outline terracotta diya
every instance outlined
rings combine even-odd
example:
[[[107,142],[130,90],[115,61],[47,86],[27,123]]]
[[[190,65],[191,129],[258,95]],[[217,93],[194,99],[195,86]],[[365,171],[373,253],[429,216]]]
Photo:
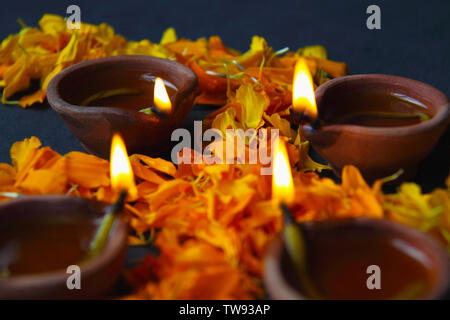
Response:
[[[114,132],[120,133],[126,142],[130,153],[139,153],[155,155],[170,147],[170,138],[173,130],[182,126],[193,104],[196,94],[197,78],[194,72],[186,66],[170,60],[144,56],[118,56],[91,60],[68,67],[55,76],[51,81],[47,90],[48,101],[52,108],[61,116],[65,123],[75,136],[79,139],[86,150],[100,157],[107,158],[109,154],[109,142]],[[164,83],[171,110],[159,110],[160,112],[148,112],[154,105],[154,96],[155,82],[157,77],[161,78]]]
[[[321,222],[310,222],[300,224],[306,239],[306,261],[308,274],[319,295],[318,299],[436,299],[443,298],[449,285],[449,265],[447,253],[431,238],[418,230],[386,220],[378,219],[355,218],[355,219],[330,220]],[[282,240],[278,238],[271,246],[265,259],[264,282],[269,296],[273,299],[310,299],[301,286],[298,275]],[[366,282],[372,274],[368,268],[374,265],[380,268],[380,289],[375,288],[369,289]]]
[[[127,196],[129,201],[136,198],[137,190],[129,160],[123,140],[118,134],[114,134],[111,145],[111,181],[112,191],[118,194],[118,200],[113,204],[106,204],[87,199],[64,196],[44,196],[24,197],[0,204],[0,299],[81,299],[105,297],[114,284],[121,271],[127,246],[128,225],[120,216]],[[70,279],[73,272],[78,272],[78,280]]]
[[[102,212],[107,205],[85,199],[62,196],[36,196],[16,199],[0,204],[0,267],[3,273],[0,279],[0,299],[86,299],[102,297],[112,288],[120,272],[124,261],[127,243],[128,228],[126,223],[119,218],[112,229],[107,244],[99,254],[84,262],[88,254],[90,242],[97,226],[97,222],[102,219]],[[69,290],[66,282],[71,274],[66,272],[69,265],[79,265],[81,272],[81,289]]]
[[[318,116],[315,127],[308,124],[303,126],[303,133],[318,153],[327,160],[339,177],[343,167],[350,164],[356,166],[369,182],[392,175],[400,169],[405,170],[397,182],[413,177],[421,161],[429,154],[448,125],[450,114],[449,104],[445,95],[431,86],[421,82],[396,76],[376,74],[364,74],[337,78],[320,85],[315,92],[315,96],[303,86],[303,92],[294,93],[294,110],[301,112],[314,119]],[[302,81],[308,83],[308,79]]]
[[[319,221],[296,224],[289,208],[295,196],[287,152],[282,142],[279,147],[275,147],[274,152],[272,195],[275,202],[279,204],[284,216],[284,226],[282,237],[276,239],[271,245],[265,259],[264,270],[264,283],[270,298],[277,299],[435,299],[443,297],[449,285],[450,264],[446,251],[429,236],[417,230],[388,220],[360,218]]]

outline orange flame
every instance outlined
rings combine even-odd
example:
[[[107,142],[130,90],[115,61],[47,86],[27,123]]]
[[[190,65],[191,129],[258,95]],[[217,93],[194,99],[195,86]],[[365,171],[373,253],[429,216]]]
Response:
[[[317,110],[315,98],[314,93],[314,88],[312,78],[306,62],[303,58],[299,58],[297,62],[295,68],[293,86],[293,98],[292,96],[293,106],[294,110],[298,112],[303,112],[311,118],[314,119],[317,117]]]
[[[284,141],[277,137],[277,141],[275,141],[275,147],[273,153],[274,158],[273,163],[272,186],[272,198],[280,203],[288,205],[292,203],[294,199],[294,189],[290,165],[286,147]]]
[[[172,109],[172,107],[171,102],[167,93],[166,88],[162,79],[158,77],[157,77],[155,81],[154,92],[154,103],[157,108],[162,112],[166,113],[170,113]]]
[[[130,162],[127,153],[126,147],[124,142],[120,134],[116,133],[113,136],[111,144],[110,169],[111,185],[114,191],[119,192],[126,190],[130,199],[134,199],[137,198],[137,189],[134,181],[134,177]]]

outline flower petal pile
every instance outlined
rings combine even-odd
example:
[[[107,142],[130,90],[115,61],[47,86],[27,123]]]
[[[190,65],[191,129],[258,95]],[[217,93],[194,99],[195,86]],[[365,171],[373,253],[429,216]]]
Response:
[[[127,299],[247,299],[264,297],[261,281],[264,255],[271,240],[278,235],[282,227],[282,214],[271,199],[271,176],[260,175],[260,164],[180,164],[177,169],[171,162],[137,154],[130,156],[139,194],[137,201],[127,203],[125,217],[134,231],[129,238],[129,245],[153,245],[158,247],[159,255],[147,255],[134,270],[126,270],[126,278],[135,290]],[[382,194],[380,181],[369,187],[356,167],[346,166],[342,173],[342,183],[338,184],[327,178],[320,178],[316,173],[293,170],[296,198],[292,210],[298,222],[346,217],[388,218],[417,228],[432,235],[450,250],[450,177],[447,181],[448,190],[437,189],[430,194],[422,194],[418,186],[411,183],[403,184],[395,194]],[[114,201],[109,178],[109,161],[76,151],[62,156],[48,147],[42,147],[38,138],[32,137],[13,144],[11,148],[12,165],[0,163],[0,201],[6,201],[16,193],[28,195],[37,194],[65,194],[110,202]],[[291,161],[295,162],[296,153],[290,152]],[[194,157],[194,150],[183,150]]]
[[[170,28],[165,31],[159,43],[153,43],[148,40],[130,41],[115,33],[112,27],[104,23],[97,25],[81,23],[80,29],[68,29],[63,17],[51,14],[45,14],[38,23],[39,27],[28,27],[21,22],[22,30],[17,34],[11,35],[0,43],[0,87],[3,87],[2,103],[17,104],[24,107],[43,102],[46,95],[46,89],[51,78],[63,69],[73,64],[91,59],[119,55],[147,55],[175,60],[191,67],[198,76],[200,93],[197,103],[202,104],[225,105],[238,87],[245,83],[257,84],[259,92],[263,90],[270,104],[266,107],[268,114],[288,108],[291,103],[291,87],[294,64],[297,58],[302,56],[306,58],[317,85],[333,77],[338,77],[347,74],[347,64],[328,60],[324,47],[316,46],[302,48],[292,53],[285,49],[275,52],[262,37],[254,36],[251,43],[250,50],[243,54],[224,45],[220,37],[201,38],[195,41],[182,38],[178,39],[174,29]],[[29,88],[32,79],[40,79],[40,89],[31,94],[23,96],[17,101],[7,100],[14,94]]]

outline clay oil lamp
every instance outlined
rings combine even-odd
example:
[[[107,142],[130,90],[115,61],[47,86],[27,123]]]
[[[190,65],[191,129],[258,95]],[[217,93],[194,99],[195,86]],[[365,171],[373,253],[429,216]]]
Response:
[[[114,285],[122,269],[127,246],[128,225],[120,216],[126,195],[131,199],[137,195],[134,180],[123,143],[116,138],[112,148],[111,175],[113,189],[118,195],[118,201],[112,205],[86,199],[66,196],[25,196],[0,204],[0,299],[88,299],[105,297]]]
[[[129,152],[156,155],[170,147],[170,140],[173,130],[183,125],[192,106],[196,95],[197,78],[194,72],[186,66],[170,60],[144,56],[117,56],[91,60],[68,67],[55,76],[49,84],[47,95],[50,105],[62,118],[67,126],[80,141],[86,150],[100,157],[107,158],[109,154],[109,146],[113,133],[117,132],[121,134],[126,142]]]
[[[337,78],[320,85],[315,92],[315,100],[312,91],[312,82],[307,67],[300,60],[297,66],[294,80],[293,101],[293,113],[297,123],[305,120],[311,123],[303,126],[304,135],[311,143],[313,147],[332,167],[338,176],[345,165],[355,165],[369,182],[392,175],[402,169],[403,173],[397,182],[412,178],[421,161],[429,154],[448,125],[450,112],[448,101],[445,95],[436,89],[424,83],[401,77],[377,74],[355,75]]]
[[[435,299],[443,297],[449,285],[449,261],[445,250],[431,238],[422,232],[388,220],[360,218],[330,220],[297,224],[289,208],[294,197],[294,189],[290,172],[287,154],[282,146],[274,151],[273,199],[281,206],[284,218],[284,229],[281,236],[275,239],[270,246],[264,262],[264,282],[269,298],[277,299]]]

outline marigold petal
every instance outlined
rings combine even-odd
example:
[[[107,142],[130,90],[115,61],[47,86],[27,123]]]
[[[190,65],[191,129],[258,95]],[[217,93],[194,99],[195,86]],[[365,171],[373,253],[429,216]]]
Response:
[[[160,158],[152,158],[144,155],[136,154],[135,154],[130,157],[131,162],[132,161],[136,161],[137,159],[143,162],[144,163],[150,168],[154,170],[168,175],[174,177],[176,173],[176,168],[173,163]]]
[[[25,96],[20,99],[19,104],[21,107],[25,108],[34,104],[35,103],[42,103],[44,100],[46,96],[46,92],[44,90],[40,89],[34,93],[30,95]]]
[[[257,128],[260,124],[262,120],[262,116],[264,111],[269,104],[268,98],[262,93],[258,92],[254,90],[254,86],[249,84],[243,84],[236,92],[236,99],[240,104],[241,108],[240,119],[243,124],[245,128]]]
[[[177,41],[177,37],[176,32],[174,28],[167,28],[163,33],[160,43],[160,45],[163,45]]]
[[[67,26],[66,22],[63,17],[58,15],[52,14],[44,14],[38,23],[42,31],[47,34],[57,35],[65,32]]]
[[[67,181],[66,177],[59,172],[53,170],[47,169],[41,169],[29,172],[27,176],[22,183],[18,186],[28,193],[41,194],[64,194],[67,190]]]
[[[342,185],[343,189],[348,191],[349,192],[350,192],[359,188],[369,189],[369,187],[359,171],[356,167],[351,165],[346,165],[342,170]]]
[[[90,188],[95,188],[103,186],[109,186],[110,182],[109,173],[109,162],[92,155],[74,151],[69,153],[65,156],[66,164],[66,173],[70,181],[83,187]]]
[[[15,180],[16,170],[11,165],[4,163],[0,163],[0,187],[8,186],[9,185],[13,185]]]
[[[19,172],[23,167],[25,162],[30,155],[32,153],[36,150],[41,146],[41,141],[37,137],[32,136],[32,137],[23,139],[23,141],[15,142],[12,146],[10,150],[10,156],[12,160],[13,165]]]
[[[176,179],[165,182],[167,183],[162,184],[158,187],[157,191],[144,197],[154,210],[157,210],[164,202],[172,197],[181,193],[192,186],[189,183],[183,180],[179,179]]]
[[[8,98],[17,92],[28,88],[30,81],[30,76],[27,69],[27,65],[28,63],[26,55],[22,55],[17,61],[4,72],[3,76],[5,83],[5,88],[4,88],[1,101],[6,104]]]

